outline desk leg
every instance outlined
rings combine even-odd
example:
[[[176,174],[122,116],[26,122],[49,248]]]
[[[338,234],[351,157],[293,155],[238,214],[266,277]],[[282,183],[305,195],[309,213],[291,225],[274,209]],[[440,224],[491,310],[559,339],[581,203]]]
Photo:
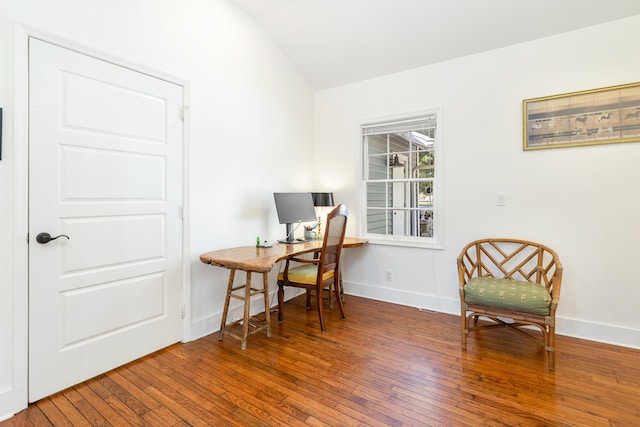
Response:
[[[251,332],[251,334],[260,330],[266,328],[267,337],[271,337],[271,322],[269,301],[268,280],[268,274],[263,272],[263,290],[251,288],[251,272],[247,271],[245,285],[234,287],[235,269],[230,269],[229,279],[218,339],[222,341],[224,337],[225,333],[241,340],[241,349],[246,351],[247,343],[247,339],[250,334],[249,330],[250,325],[250,318],[251,296],[257,293],[264,293],[265,313],[265,323],[260,326],[255,326],[257,329]],[[236,327],[242,321],[242,335],[236,335],[232,329],[226,331],[231,296],[244,301],[244,309],[243,318],[237,321],[231,322],[230,326]],[[241,290],[244,287],[244,292],[243,296],[232,292]]]
[[[253,273],[247,271],[246,274],[245,293],[244,306],[243,329],[243,333],[241,341],[241,350],[246,350],[248,333],[249,327],[249,319],[251,300],[251,274]]]
[[[268,274],[263,272],[264,301],[265,307],[265,317],[267,333],[267,337],[271,337],[271,314],[269,301],[268,280]]]
[[[221,323],[219,334],[219,341],[223,341],[224,334],[230,302],[233,286],[235,274],[235,269],[231,269],[230,271],[228,285],[225,302]]]

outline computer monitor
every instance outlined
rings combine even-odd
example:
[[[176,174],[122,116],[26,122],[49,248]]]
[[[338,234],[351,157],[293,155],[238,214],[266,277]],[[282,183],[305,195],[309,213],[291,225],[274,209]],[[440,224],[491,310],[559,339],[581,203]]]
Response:
[[[280,224],[286,224],[286,238],[278,241],[282,243],[295,243],[299,242],[294,237],[294,233],[293,224],[303,222],[316,221],[316,214],[311,193],[274,193],[275,204]]]

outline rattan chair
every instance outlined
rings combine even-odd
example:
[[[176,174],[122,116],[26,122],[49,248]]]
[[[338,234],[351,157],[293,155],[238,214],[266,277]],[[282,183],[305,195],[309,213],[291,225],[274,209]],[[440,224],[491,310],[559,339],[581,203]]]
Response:
[[[462,348],[466,350],[469,331],[500,326],[508,327],[540,342],[539,338],[531,334],[530,325],[540,329],[543,336],[542,342],[547,354],[548,370],[555,371],[555,316],[560,294],[562,275],[562,265],[556,253],[551,249],[539,243],[523,240],[501,238],[479,240],[469,243],[461,252],[457,260],[461,306],[462,338]],[[479,324],[479,317],[483,317],[483,322]],[[485,318],[491,322],[484,322]]]
[[[325,328],[323,316],[323,292],[325,288],[333,289],[343,320],[345,316],[341,297],[340,276],[340,257],[345,235],[348,210],[344,205],[339,205],[327,215],[322,249],[317,257],[313,259],[291,257],[286,260],[284,271],[278,275],[278,320],[283,321],[284,293],[284,287],[289,286],[307,289],[307,308],[310,308],[309,296],[311,291],[315,291],[321,331],[325,333]],[[293,261],[303,264],[292,268],[289,264]]]

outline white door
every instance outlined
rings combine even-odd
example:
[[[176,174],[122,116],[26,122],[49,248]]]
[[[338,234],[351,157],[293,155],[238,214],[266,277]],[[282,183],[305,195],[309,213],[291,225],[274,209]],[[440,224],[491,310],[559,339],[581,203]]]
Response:
[[[184,88],[163,80],[32,38],[29,47],[29,397],[32,402],[180,340],[182,336],[182,153],[183,123],[180,115]],[[47,243],[37,243],[36,235],[47,232],[52,236],[65,235]]]

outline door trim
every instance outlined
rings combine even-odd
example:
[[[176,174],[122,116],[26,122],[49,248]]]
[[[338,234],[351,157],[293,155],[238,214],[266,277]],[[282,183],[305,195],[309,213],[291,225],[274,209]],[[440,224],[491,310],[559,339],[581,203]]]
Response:
[[[13,278],[14,309],[13,366],[14,381],[10,399],[13,403],[11,410],[14,414],[28,406],[28,291],[29,284],[28,275],[28,185],[29,171],[28,167],[29,127],[28,115],[29,55],[28,46],[29,38],[36,38],[46,42],[163,80],[170,82],[183,88],[183,105],[190,106],[189,83],[184,79],[142,66],[53,34],[47,33],[15,21],[14,26],[14,76],[13,165],[14,169],[13,216],[13,251],[14,259]],[[181,341],[185,342],[190,335],[191,301],[191,282],[189,240],[189,168],[189,139],[190,118],[189,109],[185,108],[183,133],[182,238],[182,269],[184,314]]]

